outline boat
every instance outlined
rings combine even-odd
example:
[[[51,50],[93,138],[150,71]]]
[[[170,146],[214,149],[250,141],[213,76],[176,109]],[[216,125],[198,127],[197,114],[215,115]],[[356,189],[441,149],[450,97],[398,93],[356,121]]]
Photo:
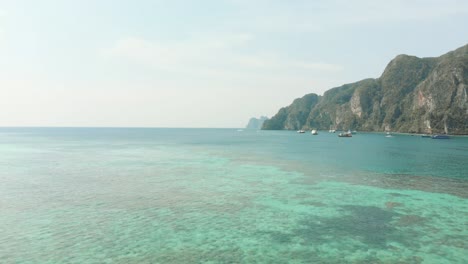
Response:
[[[434,135],[430,138],[435,139],[449,139],[449,136],[447,135],[441,134],[443,135]]]
[[[316,131],[315,129],[311,131],[311,134],[314,135],[318,135],[317,129]]]
[[[385,137],[389,138],[393,137],[391,133],[389,132],[387,132]]]
[[[337,131],[331,127],[333,126],[330,126],[329,133],[334,133]]]
[[[355,134],[358,132],[355,130],[354,130],[350,133]]]
[[[431,138],[431,135],[425,134],[421,135],[422,138]]]
[[[352,133],[349,131],[347,132],[343,132],[338,134],[338,137],[352,137]]]
[[[297,133],[305,133],[305,131],[303,130],[298,130]]]

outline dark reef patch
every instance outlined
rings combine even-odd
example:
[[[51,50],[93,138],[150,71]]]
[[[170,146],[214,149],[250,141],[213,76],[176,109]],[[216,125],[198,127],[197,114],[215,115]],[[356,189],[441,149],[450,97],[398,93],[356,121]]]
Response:
[[[290,233],[285,233],[277,231],[260,232],[269,236],[273,240],[279,243],[287,243],[291,241],[295,238],[299,238],[306,244],[317,244],[335,241],[348,237],[352,239],[356,239],[365,244],[370,248],[387,248],[389,242],[396,242],[403,245],[411,246],[414,234],[410,232],[402,233],[396,226],[404,226],[421,222],[424,220],[413,216],[404,216],[393,211],[373,206],[358,206],[351,205],[340,207],[344,215],[336,217],[309,217],[299,222],[300,227],[294,230]],[[391,223],[399,217],[400,220],[395,225]]]

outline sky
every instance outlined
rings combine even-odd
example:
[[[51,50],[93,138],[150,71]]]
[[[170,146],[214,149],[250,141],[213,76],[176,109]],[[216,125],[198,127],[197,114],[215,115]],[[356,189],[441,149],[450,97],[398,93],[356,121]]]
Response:
[[[295,99],[309,93],[323,94],[328,89],[367,78],[378,78],[390,60],[400,53],[424,57],[436,57],[468,43],[468,0],[315,0],[63,0],[0,0],[0,126],[75,126],[98,127],[244,127],[250,117],[271,116]]]

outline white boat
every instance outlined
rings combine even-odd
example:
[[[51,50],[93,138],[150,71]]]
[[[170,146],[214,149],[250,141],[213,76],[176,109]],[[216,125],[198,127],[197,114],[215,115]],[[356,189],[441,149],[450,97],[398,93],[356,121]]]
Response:
[[[305,133],[305,131],[303,130],[298,130],[297,133]]]
[[[389,132],[387,132],[385,137],[389,138],[393,137],[391,133]]]
[[[311,131],[311,134],[314,135],[318,135],[317,129],[316,131],[315,129]]]
[[[338,137],[352,137],[352,135],[351,131],[347,131],[349,132],[343,132],[338,134]]]

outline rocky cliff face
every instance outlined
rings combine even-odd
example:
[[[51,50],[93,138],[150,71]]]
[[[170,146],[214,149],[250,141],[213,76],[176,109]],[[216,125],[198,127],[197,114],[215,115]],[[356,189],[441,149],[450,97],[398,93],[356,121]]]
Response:
[[[278,130],[283,129],[293,130],[302,129],[305,125],[310,112],[315,107],[319,100],[319,96],[315,94],[307,94],[301,98],[295,99],[291,105],[285,108],[281,108],[277,114],[271,119],[266,121],[263,125],[262,129]]]
[[[336,129],[354,129],[366,131],[391,131],[417,133],[435,133],[468,134],[468,44],[458,49],[436,58],[421,58],[405,55],[399,55],[388,64],[381,77],[376,79],[367,79],[328,90],[322,98],[312,93],[296,100],[290,106],[281,109],[277,114],[264,124],[263,129],[328,129],[332,127]],[[305,97],[318,99],[312,103],[304,103]],[[306,119],[304,113],[309,109]]]
[[[262,128],[264,121],[268,120],[268,117],[264,116],[259,117],[261,118],[251,118],[248,123],[246,127],[246,129],[257,129],[257,130]]]

